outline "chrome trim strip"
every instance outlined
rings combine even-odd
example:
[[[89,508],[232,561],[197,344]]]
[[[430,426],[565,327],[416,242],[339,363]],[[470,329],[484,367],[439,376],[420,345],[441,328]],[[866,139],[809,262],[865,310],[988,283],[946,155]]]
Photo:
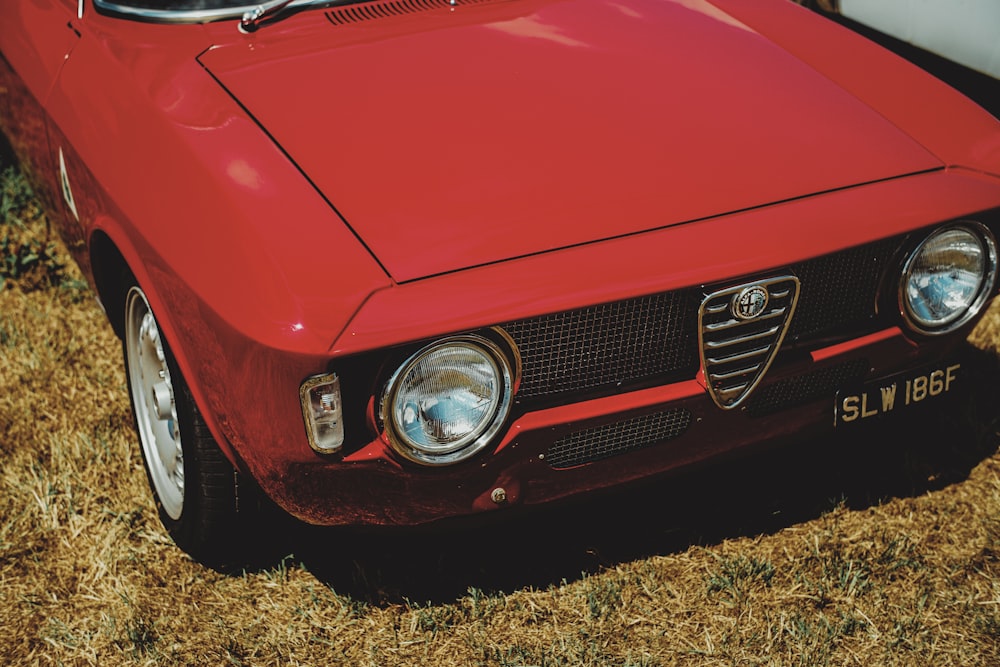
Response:
[[[710,324],[706,326],[706,330],[711,331],[722,331],[734,327],[743,325],[747,322],[743,320],[730,319],[725,322]],[[754,321],[761,321],[781,316],[785,313],[785,308],[778,308],[754,318]],[[782,295],[775,295],[775,298],[779,298],[782,296],[787,296],[787,291]]]
[[[715,380],[726,380],[743,375],[757,372],[759,369],[761,364],[756,364],[745,368],[740,368],[730,372],[718,374],[712,373],[709,374],[710,379]]]
[[[726,389],[717,390],[716,393],[722,401],[726,401],[733,396],[739,396],[741,392],[746,391],[750,383],[745,383]],[[740,400],[733,404],[733,407],[740,402]]]
[[[770,338],[780,330],[780,325],[749,336],[739,336],[718,341],[707,341],[704,345],[705,349],[710,350],[714,350],[745,342],[748,342],[761,339]]]
[[[770,344],[763,347],[753,349],[742,353],[718,357],[710,357],[706,358],[706,361],[711,364],[716,364],[727,363],[744,360],[767,353],[770,348]]]

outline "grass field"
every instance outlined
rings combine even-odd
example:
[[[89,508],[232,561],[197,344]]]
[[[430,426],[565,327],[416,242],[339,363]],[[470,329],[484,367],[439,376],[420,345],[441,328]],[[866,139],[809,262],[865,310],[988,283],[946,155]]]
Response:
[[[156,518],[132,430],[118,342],[61,247],[51,239],[19,172],[4,172],[0,235],[0,543],[0,665],[411,665],[1000,665],[1000,462],[995,422],[996,391],[984,385],[938,420],[914,415],[914,422],[864,432],[849,443],[807,442],[740,462],[490,525],[393,534],[319,530],[278,521],[261,536],[278,550],[242,572],[217,572],[193,562],[171,543]],[[993,312],[974,335],[977,345],[992,351],[1000,337],[1000,313]]]

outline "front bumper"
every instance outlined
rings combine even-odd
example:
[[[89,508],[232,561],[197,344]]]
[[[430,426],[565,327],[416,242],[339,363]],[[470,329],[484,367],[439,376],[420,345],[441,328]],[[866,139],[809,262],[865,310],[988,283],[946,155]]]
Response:
[[[427,468],[397,462],[380,439],[338,461],[291,462],[282,469],[279,504],[306,522],[333,525],[417,525],[457,516],[543,504],[668,473],[731,454],[834,434],[834,402],[838,390],[928,364],[961,365],[959,379],[946,395],[950,398],[967,391],[973,381],[969,350],[960,338],[917,346],[897,329],[887,329],[857,340],[813,352],[809,358],[775,366],[753,400],[735,411],[720,411],[697,379],[527,413],[515,420],[499,445],[470,462],[446,468]],[[905,419],[916,407],[866,419]],[[945,400],[923,402],[920,410]],[[858,429],[840,427],[848,437]]]

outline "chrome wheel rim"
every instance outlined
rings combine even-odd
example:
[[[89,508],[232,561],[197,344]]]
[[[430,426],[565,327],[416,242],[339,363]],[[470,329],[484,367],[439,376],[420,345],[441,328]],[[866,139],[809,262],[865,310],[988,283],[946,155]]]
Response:
[[[125,346],[133,408],[144,457],[154,489],[166,514],[176,521],[183,511],[184,481],[183,455],[172,382],[158,326],[144,294],[138,287],[132,287],[126,298]]]

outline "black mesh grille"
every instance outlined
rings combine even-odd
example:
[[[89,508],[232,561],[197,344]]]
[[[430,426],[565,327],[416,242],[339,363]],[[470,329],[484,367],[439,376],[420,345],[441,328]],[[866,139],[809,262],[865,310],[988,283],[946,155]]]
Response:
[[[698,367],[697,336],[697,293],[689,291],[668,293],[565,312],[502,325],[516,343],[522,356],[523,376],[519,396],[522,400],[621,385],[654,377],[693,376]]]
[[[553,400],[563,395],[610,393],[653,381],[663,383],[694,377],[699,365],[697,343],[697,310],[704,293],[700,289],[688,289],[543,316],[501,325],[515,340],[523,360],[522,384],[517,398],[522,401]],[[834,336],[872,326],[879,279],[903,238],[893,238],[854,248],[775,270],[791,270],[801,281],[800,298],[784,346],[822,336]]]
[[[690,423],[690,413],[682,408],[639,417],[573,433],[553,443],[545,457],[552,468],[567,468],[607,458],[653,445],[678,437],[685,432]]]
[[[843,331],[860,326],[873,317],[877,290],[882,272],[902,242],[902,238],[893,238],[824,256],[793,266],[792,271],[800,279],[801,289],[800,301],[785,341],[827,334],[837,329]]]
[[[758,388],[747,403],[748,412],[753,416],[762,416],[795,406],[802,405],[821,398],[828,397],[832,408],[835,392],[844,386],[859,382],[868,374],[870,367],[867,359],[857,359],[845,363],[824,368]]]

